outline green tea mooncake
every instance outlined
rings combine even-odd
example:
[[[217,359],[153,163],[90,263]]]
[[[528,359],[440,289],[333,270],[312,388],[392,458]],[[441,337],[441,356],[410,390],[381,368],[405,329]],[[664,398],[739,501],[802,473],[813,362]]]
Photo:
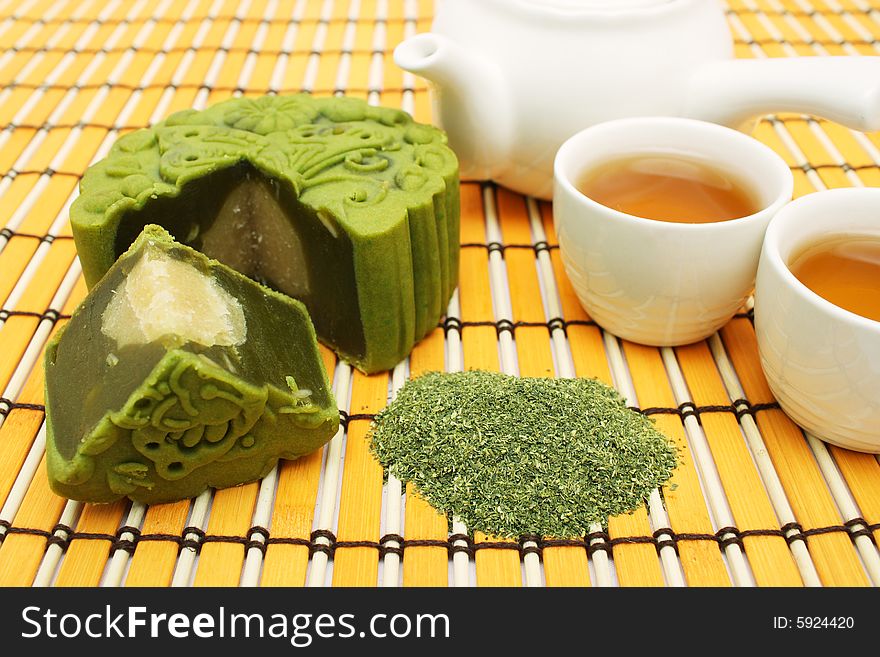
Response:
[[[231,99],[201,111],[180,111],[154,127],[120,137],[107,157],[87,170],[71,212],[73,231],[87,284],[93,286],[148,223],[163,225],[176,239],[277,290],[304,302],[320,338],[341,356],[367,373],[392,367],[408,354],[414,344],[437,324],[457,283],[459,238],[458,163],[441,130],[414,122],[405,112],[346,97],[318,98],[302,95]]]
[[[173,240],[161,227],[149,225],[99,282],[48,345],[46,355],[47,462],[51,487],[59,494],[82,501],[109,502],[124,496],[150,504],[195,496],[207,487],[227,487],[263,477],[281,457],[293,459],[317,449],[334,435],[340,418],[317,347],[315,333],[304,306]]]

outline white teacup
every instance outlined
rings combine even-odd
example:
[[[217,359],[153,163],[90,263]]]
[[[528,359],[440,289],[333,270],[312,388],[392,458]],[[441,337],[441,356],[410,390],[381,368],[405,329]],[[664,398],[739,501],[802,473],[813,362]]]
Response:
[[[566,272],[582,305],[599,325],[620,337],[650,345],[667,346],[685,344],[706,338],[726,323],[738,311],[753,288],[763,236],[770,218],[792,197],[793,177],[787,164],[767,146],[745,134],[714,124],[690,119],[649,117],[617,120],[595,125],[569,138],[559,150],[555,158],[554,219]],[[762,210],[743,218],[704,224],[675,223],[641,218],[612,209],[585,196],[574,186],[584,173],[621,156],[641,154],[676,154],[698,159],[733,175],[749,188]]]
[[[755,326],[761,362],[771,390],[785,412],[798,424],[819,438],[843,447],[866,452],[880,452],[880,323],[840,308],[807,288],[789,270],[789,263],[803,248],[833,234],[872,234],[880,238],[880,188],[853,188],[814,193],[796,200],[778,213],[768,228],[761,256],[755,291]]]

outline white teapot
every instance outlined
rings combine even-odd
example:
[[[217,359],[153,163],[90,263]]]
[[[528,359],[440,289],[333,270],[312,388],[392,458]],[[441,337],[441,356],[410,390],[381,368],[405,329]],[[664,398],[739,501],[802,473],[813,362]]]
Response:
[[[597,122],[629,116],[658,115],[692,117],[748,130],[759,115],[786,111],[819,115],[860,130],[880,130],[880,57],[814,57],[734,60],[732,39],[722,6],[717,0],[438,0],[432,32],[415,35],[397,46],[394,55],[396,64],[433,82],[434,118],[445,131],[460,160],[462,178],[495,180],[513,190],[548,199],[552,192],[552,163],[557,149],[570,135]]]

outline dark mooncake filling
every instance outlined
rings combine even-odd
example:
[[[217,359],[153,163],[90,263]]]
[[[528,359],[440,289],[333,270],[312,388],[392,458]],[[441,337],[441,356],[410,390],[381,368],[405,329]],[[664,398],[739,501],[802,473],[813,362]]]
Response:
[[[107,502],[126,496],[149,504],[195,496],[207,487],[225,487],[264,477],[279,458],[297,458],[318,448],[333,436],[338,426],[338,413],[318,350],[314,331],[303,304],[273,291],[183,245],[177,244],[161,228],[150,225],[94,288],[46,349],[47,450],[49,478],[53,489],[64,496],[84,501]]]
[[[116,238],[115,251],[123,253],[134,240],[144,224],[161,224],[177,239],[255,280],[303,302],[308,309],[318,334],[329,344],[345,354],[359,354],[365,351],[364,336],[357,305],[338,301],[358,298],[354,275],[351,240],[345,232],[337,231],[335,237],[317,217],[315,211],[299,203],[293,189],[282,181],[263,176],[246,161],[193,180],[183,185],[178,196],[149,199],[142,208],[122,215]]]
[[[164,226],[178,239],[241,272],[306,303],[321,340],[366,373],[391,368],[409,353],[414,343],[437,325],[457,283],[459,244],[458,164],[441,130],[415,123],[407,113],[345,97],[319,98],[302,95],[231,99],[199,112],[191,110],[174,114],[155,127],[131,133],[117,140],[108,157],[89,168],[81,183],[81,193],[71,208],[72,228],[87,284],[93,286],[148,222]]]

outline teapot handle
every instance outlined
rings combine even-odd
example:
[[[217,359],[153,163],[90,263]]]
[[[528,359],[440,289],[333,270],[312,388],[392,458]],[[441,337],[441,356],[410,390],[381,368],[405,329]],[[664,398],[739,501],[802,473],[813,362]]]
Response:
[[[739,59],[710,62],[702,66],[692,79],[685,115],[742,129],[750,120],[768,113],[791,112],[816,115],[862,131],[880,130],[880,56],[831,56],[758,59]]]

